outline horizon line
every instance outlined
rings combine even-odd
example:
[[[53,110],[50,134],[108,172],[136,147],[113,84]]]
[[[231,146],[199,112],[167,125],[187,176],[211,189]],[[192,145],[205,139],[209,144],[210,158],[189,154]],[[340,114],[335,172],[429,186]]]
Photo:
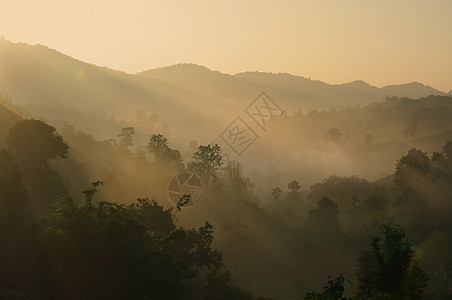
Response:
[[[184,65],[190,65],[204,68],[212,72],[217,72],[224,75],[235,76],[239,74],[250,73],[254,73],[278,75],[289,75],[295,77],[301,78],[316,82],[320,82],[332,86],[351,84],[357,82],[362,82],[372,87],[379,88],[379,89],[387,87],[414,84],[420,84],[426,87],[429,87],[447,95],[452,95],[452,88],[447,91],[436,88],[431,85],[425,84],[419,81],[415,81],[399,83],[395,83],[378,86],[361,79],[357,79],[340,83],[332,83],[318,79],[313,79],[310,77],[306,77],[300,74],[296,74],[280,71],[260,71],[256,70],[252,71],[248,70],[234,73],[229,73],[214,69],[197,63],[189,62],[180,62],[168,65],[150,68],[147,68],[141,71],[133,72],[127,71],[123,69],[117,69],[113,67],[104,65],[104,67],[95,63],[82,60],[65,53],[57,49],[48,46],[44,44],[36,43],[20,42],[9,40],[4,36],[0,34],[0,41],[4,41],[9,43],[18,45],[23,44],[31,47],[36,46],[43,47],[75,60],[100,68],[105,68],[114,71],[124,73],[130,75],[138,75],[150,71]]]

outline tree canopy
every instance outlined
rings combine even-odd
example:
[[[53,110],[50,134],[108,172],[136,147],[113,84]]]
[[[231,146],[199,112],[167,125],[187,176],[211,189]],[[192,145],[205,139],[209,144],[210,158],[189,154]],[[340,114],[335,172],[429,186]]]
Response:
[[[372,237],[370,241],[370,249],[361,253],[358,260],[358,265],[359,269],[357,274],[358,284],[358,299],[371,299],[384,296],[390,299],[422,299],[425,288],[427,284],[427,276],[418,266],[417,262],[414,256],[413,246],[404,229],[396,225],[381,225],[381,236]]]
[[[67,158],[69,146],[65,143],[60,135],[56,133],[56,129],[42,121],[33,119],[28,119],[19,121],[11,128],[7,137],[7,142],[14,153],[24,161],[37,164],[45,164],[48,159],[59,157],[63,158]]]

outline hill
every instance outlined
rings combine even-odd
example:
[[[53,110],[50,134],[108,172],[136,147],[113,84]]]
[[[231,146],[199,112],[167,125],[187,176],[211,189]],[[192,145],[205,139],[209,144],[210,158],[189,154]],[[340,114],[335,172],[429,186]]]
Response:
[[[139,73],[138,75],[164,80],[212,97],[228,98],[236,103],[251,102],[259,91],[264,90],[273,97],[281,102],[285,109],[290,112],[299,108],[304,110],[338,108],[351,105],[366,105],[373,101],[382,101],[387,96],[409,97],[416,98],[432,95],[443,95],[444,93],[431,87],[416,82],[399,85],[392,85],[378,88],[362,81],[355,81],[350,83],[331,85],[323,82],[285,73],[278,73],[246,72],[233,75],[225,74],[200,66],[192,64],[181,64],[168,67],[155,69]]]
[[[161,80],[137,76],[82,62],[41,45],[30,46],[26,44],[16,43],[0,40],[0,92],[12,98],[15,104],[23,106],[46,106],[48,110],[60,107],[84,111],[91,111],[106,119],[116,118],[129,120],[134,119],[139,111],[143,111],[145,115],[157,114],[170,125],[183,123],[196,124],[198,119],[207,122],[216,119],[211,114],[196,108],[212,106],[213,102],[209,98],[178,86]],[[72,125],[82,129],[87,126],[80,122]],[[58,113],[54,112],[51,121],[59,118]],[[97,136],[96,127],[88,132]],[[178,113],[187,110],[191,113]],[[33,113],[34,108],[28,110]]]
[[[2,145],[10,127],[18,120],[20,120],[22,117],[19,112],[16,111],[6,103],[6,100],[0,97],[0,150],[2,147]]]
[[[385,100],[386,95],[418,97],[443,93],[430,87],[416,83],[378,88],[360,81],[339,85],[330,85],[326,83],[288,74],[280,74],[249,72],[230,75],[192,64],[183,64],[151,70],[135,74],[130,74],[86,63],[44,46],[10,42],[3,39],[0,43],[0,93],[10,96],[15,104],[27,107],[28,112],[45,118],[53,124],[69,122],[77,128],[101,138],[107,138],[118,133],[117,127],[107,126],[113,119],[130,121],[136,119],[138,113],[148,118],[157,114],[164,127],[169,128],[169,135],[189,131],[191,136],[208,143],[216,136],[264,90],[283,108],[290,113],[300,108],[304,110],[338,108],[356,104],[365,105],[373,101]],[[98,125],[92,126],[79,114],[87,112],[98,115]],[[137,128],[137,134],[148,135],[151,128]],[[177,140],[186,145],[190,139],[182,134]]]

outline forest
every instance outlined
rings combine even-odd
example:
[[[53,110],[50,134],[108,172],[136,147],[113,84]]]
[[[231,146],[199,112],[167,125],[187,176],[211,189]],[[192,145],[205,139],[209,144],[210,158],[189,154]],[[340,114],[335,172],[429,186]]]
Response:
[[[10,31],[24,26],[21,34],[33,32],[31,41],[50,45],[32,44],[20,34],[10,40],[0,36],[0,299],[196,299],[419,300],[452,300],[452,91],[445,90],[450,84],[450,55],[450,19],[438,16],[451,9],[418,9],[419,3],[373,6],[364,0],[355,5],[360,15],[348,8],[341,10],[338,0],[323,4],[310,14],[308,1],[286,1],[287,8],[268,1],[242,1],[234,6],[233,1],[179,1],[166,7],[168,1],[136,1],[135,5],[86,0],[55,13],[55,3],[45,0],[20,10],[20,17],[14,17],[2,6],[1,28]],[[62,29],[52,40],[41,39],[41,34]],[[406,22],[408,14],[426,26]],[[369,12],[381,11],[377,18]]]
[[[363,107],[303,112],[280,116],[271,122],[261,147],[270,153],[274,147],[298,149],[307,156],[293,162],[291,168],[278,164],[278,153],[259,168],[257,155],[244,163],[239,160],[225,160],[223,149],[217,143],[199,144],[194,140],[185,148],[176,148],[163,132],[151,129],[146,143],[137,144],[134,126],[125,126],[108,139],[101,139],[78,130],[70,124],[52,124],[5,98],[1,99],[0,114],[0,265],[0,297],[7,299],[353,299],[450,299],[450,262],[452,229],[452,161],[451,118],[452,98],[444,95],[415,99],[390,97]],[[344,173],[342,168],[318,165],[320,172],[299,165],[304,161],[317,160],[327,164],[334,157],[350,157],[350,173],[380,168],[377,173],[368,171],[366,178]],[[184,190],[181,185],[172,188],[171,181],[188,182],[187,174],[194,174]],[[380,124],[394,128],[392,132],[383,131]],[[296,128],[317,128],[307,132]],[[201,196],[193,187],[201,189]]]

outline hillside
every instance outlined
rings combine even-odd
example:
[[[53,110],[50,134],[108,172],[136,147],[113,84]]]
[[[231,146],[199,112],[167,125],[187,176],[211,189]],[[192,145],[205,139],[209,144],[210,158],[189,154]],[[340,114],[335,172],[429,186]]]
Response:
[[[302,110],[338,108],[356,104],[365,105],[371,102],[384,100],[386,95],[420,97],[432,94],[442,94],[442,92],[418,83],[378,88],[360,81],[339,85],[330,85],[326,83],[288,74],[278,74],[251,72],[229,75],[191,64],[182,64],[169,67],[151,70],[136,74],[129,74],[83,62],[41,45],[30,45],[0,40],[0,93],[11,97],[14,104],[25,106],[30,113],[56,124],[70,123],[77,128],[100,138],[106,138],[118,132],[118,126],[109,126],[112,120],[133,120],[140,114],[147,118],[157,115],[163,126],[169,129],[168,135],[187,131],[194,138],[209,142],[223,130],[260,92],[265,91],[285,110],[290,113],[301,108]],[[80,113],[97,114],[99,126],[89,126],[80,116]],[[138,135],[145,136],[149,134],[150,127],[136,129]],[[191,139],[186,136],[178,136],[179,145],[186,145]]]
[[[169,124],[184,123],[196,124],[198,119],[207,122],[215,120],[211,114],[193,107],[208,107],[214,103],[209,98],[167,82],[156,79],[140,77],[82,62],[41,45],[14,44],[4,40],[0,40],[0,92],[12,98],[15,105],[26,106],[45,106],[49,108],[62,107],[84,111],[91,111],[97,113],[104,119],[134,119],[139,111],[143,111],[146,116],[157,114]],[[83,129],[84,124],[80,122],[72,125]],[[187,114],[174,113],[174,112],[187,111],[191,112]],[[52,118],[59,119],[58,113],[54,113]],[[89,132],[97,135],[96,129]]]
[[[161,133],[168,137],[174,147],[184,151],[192,140],[205,144],[214,141],[227,150],[229,156],[234,156],[218,135],[239,115],[254,128],[260,137],[241,158],[245,167],[252,172],[254,167],[264,172],[272,166],[278,165],[278,171],[294,169],[279,180],[283,182],[295,176],[295,170],[301,168],[310,175],[305,182],[310,185],[332,172],[341,175],[358,175],[373,180],[392,173],[394,161],[410,147],[421,145],[411,138],[407,139],[403,136],[404,131],[411,122],[419,124],[415,139],[434,136],[450,129],[450,98],[440,96],[418,101],[387,98],[387,94],[417,97],[443,93],[430,87],[417,83],[394,85],[378,88],[361,81],[338,85],[330,85],[326,83],[288,74],[278,74],[251,72],[229,75],[192,64],[183,64],[151,70],[133,75],[82,62],[44,46],[33,46],[0,40],[0,92],[11,97],[14,104],[24,106],[31,116],[45,120],[61,131],[67,122],[76,129],[91,135],[98,139],[115,139],[122,127],[133,126],[136,133],[134,147],[144,147],[151,133]],[[270,127],[268,132],[262,132],[245,114],[243,110],[263,89],[290,115]],[[345,144],[339,147],[325,143],[325,134],[332,128],[337,128],[342,132]],[[370,153],[384,153],[386,164],[372,163]],[[362,149],[367,134],[371,134],[373,140],[371,149]],[[448,137],[435,138],[434,148]],[[300,106],[303,110],[293,114]],[[358,159],[360,168],[355,164]]]
[[[204,67],[192,64],[180,64],[172,66],[145,71],[137,74],[139,75],[164,80],[196,91],[200,93],[214,97],[229,98],[236,103],[253,100],[257,91],[264,90],[280,102],[289,113],[301,107],[304,110],[338,108],[350,105],[365,105],[373,101],[382,101],[387,96],[409,97],[413,98],[424,97],[430,95],[443,95],[444,93],[433,88],[416,82],[399,85],[392,85],[378,88],[362,81],[355,81],[350,83],[331,85],[323,82],[285,73],[273,73],[251,72],[239,73],[234,75],[224,74],[217,71],[212,71]]]
[[[22,118],[21,115],[8,105],[5,100],[0,97],[0,149],[1,149],[5,138],[8,132],[10,127],[18,120]]]
[[[0,92],[12,98],[12,102],[0,99],[0,150],[7,131],[22,115],[44,120],[56,128],[68,147],[67,160],[56,157],[30,168],[26,167],[27,160],[22,157],[21,170],[24,174],[24,187],[30,191],[30,201],[43,212],[52,207],[54,201],[63,197],[58,203],[77,210],[75,203],[86,203],[89,212],[94,207],[108,207],[107,202],[127,203],[134,210],[136,198],[147,197],[166,207],[174,207],[173,193],[185,192],[187,182],[178,185],[179,191],[171,190],[171,182],[187,172],[195,172],[205,180],[200,186],[191,186],[190,193],[195,198],[194,187],[202,191],[202,200],[193,207],[168,211],[167,216],[183,228],[201,227],[207,219],[214,229],[214,247],[220,249],[234,282],[248,291],[277,299],[295,299],[316,288],[330,275],[356,273],[356,256],[366,247],[368,234],[375,232],[379,224],[392,219],[403,221],[403,201],[395,206],[401,195],[394,184],[400,174],[394,173],[396,164],[413,146],[429,152],[425,157],[433,167],[431,174],[424,174],[422,188],[435,214],[422,218],[415,216],[420,227],[437,232],[431,224],[439,224],[439,230],[450,228],[450,213],[441,206],[450,198],[449,175],[437,163],[438,157],[448,159],[446,141],[452,138],[452,98],[430,87],[415,83],[378,88],[361,81],[335,85],[291,75],[251,72],[229,75],[190,63],[152,70],[133,75],[85,63],[45,47],[0,41]],[[266,128],[258,127],[243,110],[264,89],[287,113],[268,121]],[[78,253],[77,245],[89,245],[92,239],[101,250],[93,257],[91,245],[85,249],[88,258],[103,257],[112,248],[100,238],[81,238],[63,248],[63,260]],[[226,128],[238,115],[258,137],[241,153],[231,147],[234,136],[240,143],[239,126]],[[436,267],[447,259],[431,264],[426,254],[422,259],[430,274],[438,274]],[[418,242],[429,238],[430,232],[409,227]],[[111,235],[121,244],[139,228],[134,226],[122,235]],[[164,240],[179,245],[177,231],[164,232]],[[222,146],[222,152],[203,152],[212,140]],[[99,189],[94,206],[89,198],[91,181]],[[69,268],[67,280],[70,284],[84,278]],[[152,222],[160,218],[148,210],[141,217]],[[57,213],[72,211],[55,207],[47,216],[51,221]],[[423,212],[427,211],[426,200],[413,203]],[[124,127],[133,127],[136,134],[119,134]],[[115,227],[124,223],[122,218],[105,222]],[[222,167],[206,169],[217,160],[225,162]],[[122,246],[112,261],[125,257]],[[87,233],[92,231],[92,223],[86,223]],[[229,141],[220,136],[229,130]],[[123,214],[125,205],[114,206]],[[86,220],[74,221],[75,229]],[[63,227],[56,224],[54,232],[59,233]],[[66,231],[57,242],[66,241]],[[155,230],[149,236],[153,239],[158,235]],[[228,158],[240,162],[228,164]],[[58,243],[50,243],[52,251]],[[66,218],[55,217],[64,223]],[[126,283],[113,286],[132,286]],[[431,153],[443,151],[440,156]],[[330,200],[331,206],[322,206]],[[101,267],[102,273],[110,268]],[[28,132],[30,139],[36,134]]]

